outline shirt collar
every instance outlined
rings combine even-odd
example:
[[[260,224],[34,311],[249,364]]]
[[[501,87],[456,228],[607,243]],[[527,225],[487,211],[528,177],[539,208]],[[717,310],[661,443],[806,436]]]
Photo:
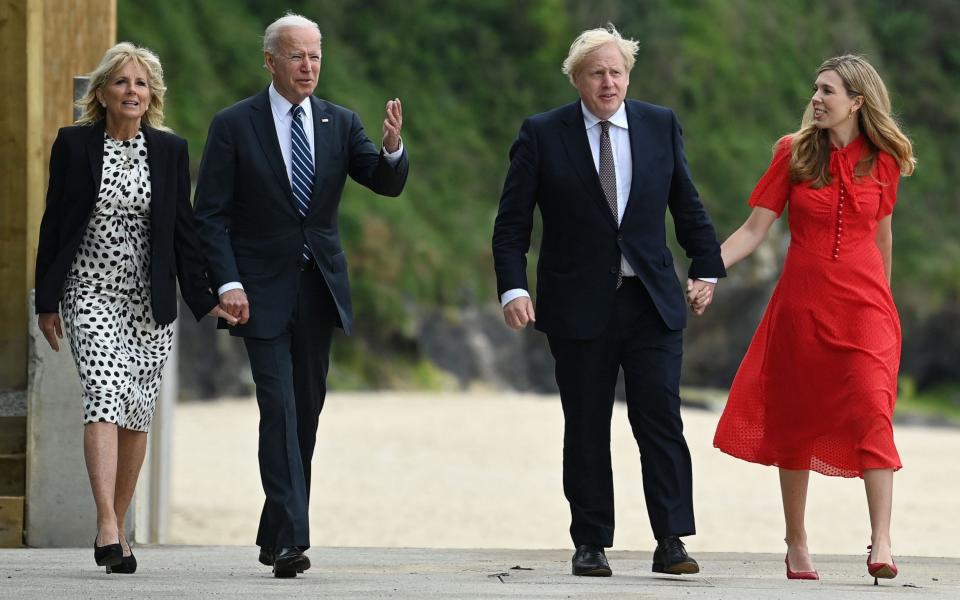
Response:
[[[621,104],[617,111],[607,120],[614,125],[623,129],[629,129],[625,106],[625,102]],[[585,126],[586,130],[591,128],[599,123],[602,120],[590,112],[583,101],[581,99],[581,104]]]
[[[272,111],[277,118],[281,119],[290,116],[290,111],[293,104],[281,95],[276,89],[272,82],[268,89],[268,93]],[[311,108],[310,97],[308,96],[300,104],[304,111],[304,120],[309,121],[312,117],[312,112]]]

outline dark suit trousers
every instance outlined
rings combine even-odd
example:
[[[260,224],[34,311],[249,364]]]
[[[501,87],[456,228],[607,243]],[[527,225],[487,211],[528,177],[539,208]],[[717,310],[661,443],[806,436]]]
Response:
[[[571,511],[571,536],[575,546],[586,544],[611,547],[614,539],[614,498],[610,448],[610,429],[618,370],[623,367],[629,421],[640,451],[644,492],[649,519],[655,538],[695,534],[692,497],[691,458],[683,435],[680,411],[679,382],[682,353],[682,331],[667,329],[642,283],[636,278],[627,278],[617,292],[613,314],[604,334],[593,340],[576,340],[547,336],[556,362],[556,374],[564,415],[563,486]]]
[[[261,478],[266,498],[262,511],[257,538],[257,545],[272,550],[296,546],[306,548],[310,546],[308,509],[309,503],[312,458],[315,445],[318,420],[324,402],[332,332],[337,320],[337,311],[320,271],[301,272],[297,301],[288,329],[280,336],[270,339],[245,338],[260,412],[259,443],[259,461]],[[251,319],[256,318],[256,307],[252,307]]]

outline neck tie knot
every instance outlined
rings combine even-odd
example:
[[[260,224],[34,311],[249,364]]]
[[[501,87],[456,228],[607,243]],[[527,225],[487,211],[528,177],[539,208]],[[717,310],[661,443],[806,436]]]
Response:
[[[607,134],[609,133],[609,129],[611,124],[610,121],[604,120],[599,121],[602,131],[603,134]]]
[[[304,113],[304,109],[299,105],[293,105],[290,110],[290,112],[295,119],[299,119]]]

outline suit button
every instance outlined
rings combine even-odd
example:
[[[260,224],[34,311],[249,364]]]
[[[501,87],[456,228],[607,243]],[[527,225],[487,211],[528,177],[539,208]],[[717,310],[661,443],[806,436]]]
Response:
[[[611,267],[608,271],[612,274],[618,274],[619,272],[619,267]]]
[[[623,240],[623,236],[622,234],[618,234],[617,237],[617,241],[621,241]]]

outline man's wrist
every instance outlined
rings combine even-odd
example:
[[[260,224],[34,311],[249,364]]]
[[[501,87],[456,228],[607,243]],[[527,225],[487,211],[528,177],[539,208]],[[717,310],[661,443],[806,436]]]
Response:
[[[218,288],[218,296],[221,296],[227,292],[236,289],[242,290],[244,289],[242,285],[239,281],[235,281],[224,284]]]
[[[519,288],[515,288],[507,291],[502,294],[500,299],[501,301],[501,305],[504,309],[508,303],[516,299],[522,297],[530,297],[529,293],[525,289]]]

